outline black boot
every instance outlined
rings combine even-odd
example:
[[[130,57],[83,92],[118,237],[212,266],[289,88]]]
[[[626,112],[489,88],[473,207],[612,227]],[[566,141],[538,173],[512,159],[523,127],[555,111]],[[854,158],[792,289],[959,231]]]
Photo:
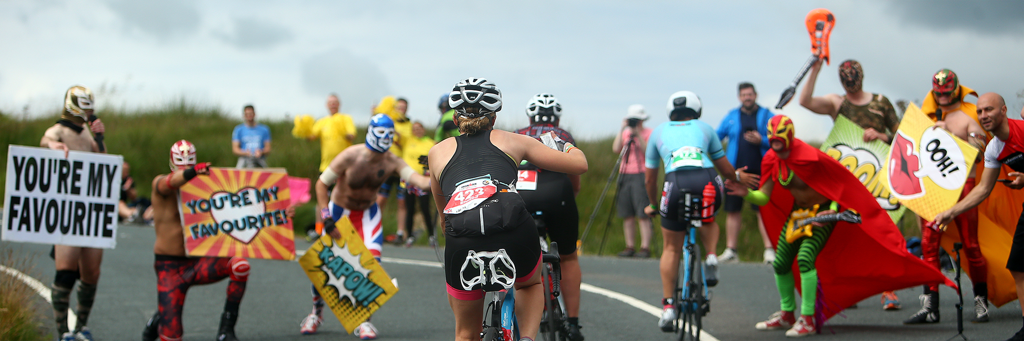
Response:
[[[566,338],[570,341],[584,341],[584,336],[580,333],[581,326],[579,326],[578,321],[576,323],[572,323],[567,321],[563,328],[566,334]]]
[[[914,324],[937,323],[940,321],[940,316],[938,307],[939,301],[939,296],[938,291],[932,291],[925,288],[925,293],[920,296],[922,307],[920,310],[908,319],[903,322],[905,324]]]
[[[159,312],[157,312],[147,321],[146,325],[142,334],[142,341],[156,341],[159,337],[158,330],[160,318]]]
[[[237,341],[234,330],[234,327],[237,320],[237,313],[225,311],[222,316],[217,339],[219,341]]]

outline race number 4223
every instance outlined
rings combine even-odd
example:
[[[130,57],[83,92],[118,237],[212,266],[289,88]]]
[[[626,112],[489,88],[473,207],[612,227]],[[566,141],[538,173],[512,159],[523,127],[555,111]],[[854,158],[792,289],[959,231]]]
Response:
[[[458,214],[474,208],[497,192],[496,186],[489,176],[485,176],[463,181],[456,188],[443,211],[446,214]]]

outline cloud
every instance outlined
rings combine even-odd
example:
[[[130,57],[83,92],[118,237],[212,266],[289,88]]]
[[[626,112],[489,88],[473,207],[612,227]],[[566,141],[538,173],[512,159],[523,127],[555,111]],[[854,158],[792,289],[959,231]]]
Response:
[[[214,33],[215,36],[223,41],[241,49],[256,49],[269,48],[279,44],[291,41],[293,38],[291,31],[284,27],[274,23],[254,18],[235,18],[233,25],[233,32],[229,33]]]
[[[138,0],[109,0],[105,4],[124,22],[127,31],[139,31],[164,41],[177,37],[191,35],[198,30],[201,20],[200,12],[190,2],[170,1]]]
[[[368,112],[371,106],[384,96],[393,95],[386,76],[373,61],[351,54],[347,49],[338,48],[310,57],[301,65],[301,84],[306,93],[315,96],[325,96],[330,93],[336,93],[342,101],[342,111],[355,113],[354,118],[361,117],[363,112]]]
[[[1018,35],[1021,29],[1024,29],[1024,18],[1019,15],[1024,12],[1024,2],[1018,1],[999,1],[979,3],[972,2],[956,1],[908,0],[904,1],[885,1],[889,7],[897,12],[894,17],[900,18],[903,22],[929,29],[945,31],[953,31],[960,30],[972,33]]]

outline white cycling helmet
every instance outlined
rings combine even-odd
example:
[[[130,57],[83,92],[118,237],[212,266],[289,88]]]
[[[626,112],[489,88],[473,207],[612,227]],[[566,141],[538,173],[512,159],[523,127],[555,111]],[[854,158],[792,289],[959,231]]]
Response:
[[[532,122],[554,122],[561,116],[562,108],[556,97],[547,93],[542,93],[536,95],[531,98],[527,105],[526,112]]]
[[[494,84],[483,78],[468,78],[456,84],[449,96],[448,101],[450,108],[454,109],[458,115],[471,118],[482,116],[500,111],[502,107],[501,94]],[[471,112],[467,112],[467,108],[479,108]]]
[[[690,91],[678,91],[670,96],[667,104],[667,108],[670,119],[680,119],[689,117],[696,119],[701,116],[702,106],[700,98],[694,93]]]

